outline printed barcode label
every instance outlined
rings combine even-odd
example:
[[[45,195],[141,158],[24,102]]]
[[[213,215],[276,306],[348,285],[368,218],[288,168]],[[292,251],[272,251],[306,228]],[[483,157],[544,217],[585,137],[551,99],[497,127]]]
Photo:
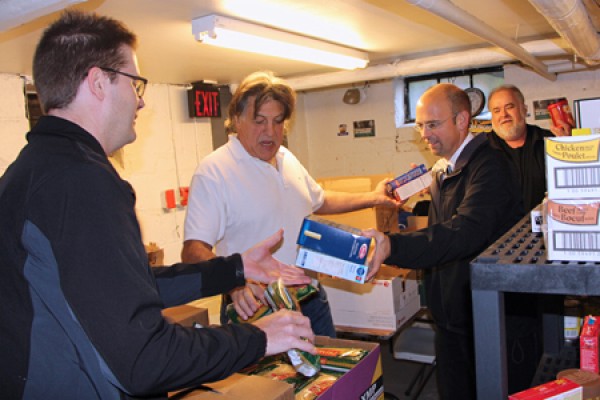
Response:
[[[600,251],[600,232],[579,232],[557,231],[553,231],[554,243],[554,249],[559,250],[593,251]]]
[[[555,184],[556,188],[578,188],[600,186],[600,167],[570,167],[568,168],[555,168]]]

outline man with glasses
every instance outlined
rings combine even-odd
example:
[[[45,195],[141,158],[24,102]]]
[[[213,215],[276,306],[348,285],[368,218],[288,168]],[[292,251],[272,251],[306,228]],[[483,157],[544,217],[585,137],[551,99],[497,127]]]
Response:
[[[282,264],[273,258],[270,251],[282,238],[281,231],[243,253],[195,264],[180,264],[150,269],[134,209],[135,195],[131,186],[120,178],[106,156],[134,140],[136,113],[144,107],[143,95],[147,80],[139,76],[135,53],[136,36],[115,19],[70,11],[46,29],[35,52],[33,75],[45,114],[27,136],[28,143],[0,180],[0,306],[0,397],[7,399],[95,399],[166,398],[166,392],[224,378],[265,356],[296,348],[315,353],[309,320],[298,312],[280,311],[253,323],[196,329],[167,323],[160,314],[163,308],[189,302],[203,295],[215,295],[245,285],[246,278],[266,282],[282,277],[291,285],[311,282],[300,269]]]
[[[385,235],[373,230],[365,231],[365,235],[376,238],[376,251],[370,262],[370,274],[374,274],[382,263],[401,267],[424,270],[426,300],[436,327],[437,385],[441,399],[476,399],[473,333],[469,262],[515,224],[523,215],[521,199],[516,183],[506,160],[491,148],[485,135],[474,135],[468,132],[471,120],[469,99],[465,92],[452,84],[439,84],[427,90],[418,101],[416,109],[416,127],[432,153],[440,158],[433,168],[434,179],[431,188],[431,204],[429,214],[428,227],[414,232]]]

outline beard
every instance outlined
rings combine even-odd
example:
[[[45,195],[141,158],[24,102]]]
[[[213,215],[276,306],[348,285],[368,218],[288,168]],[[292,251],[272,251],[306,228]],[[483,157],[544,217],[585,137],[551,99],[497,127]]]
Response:
[[[501,137],[504,141],[514,141],[519,139],[526,134],[526,127],[524,121],[521,121],[508,127],[502,125],[498,126],[495,124],[493,124],[493,128],[497,135]]]

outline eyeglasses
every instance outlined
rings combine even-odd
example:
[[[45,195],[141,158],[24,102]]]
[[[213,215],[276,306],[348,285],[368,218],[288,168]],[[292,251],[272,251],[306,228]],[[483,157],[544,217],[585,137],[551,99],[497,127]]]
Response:
[[[140,98],[144,95],[146,86],[148,82],[147,78],[126,73],[112,68],[106,67],[97,67],[102,70],[119,74],[127,77],[131,79],[135,90],[138,97]]]
[[[414,129],[418,132],[421,133],[426,129],[431,131],[437,129],[448,120],[456,117],[458,113],[454,113],[453,115],[443,120],[434,120],[428,121],[424,123],[415,123]]]

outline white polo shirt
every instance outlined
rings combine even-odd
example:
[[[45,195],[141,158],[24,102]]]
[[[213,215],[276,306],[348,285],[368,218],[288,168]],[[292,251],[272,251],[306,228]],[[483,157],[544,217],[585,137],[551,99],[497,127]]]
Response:
[[[228,143],[213,152],[201,161],[194,174],[190,188],[184,235],[185,240],[200,240],[216,247],[216,255],[229,255],[236,252],[241,253],[274,233],[280,228],[284,228],[284,238],[282,246],[275,252],[275,256],[282,262],[291,264],[295,262],[297,248],[296,241],[303,218],[322,206],[324,199],[324,192],[290,151],[281,146],[276,156],[278,168],[249,154],[243,147],[236,135],[230,135]]]

